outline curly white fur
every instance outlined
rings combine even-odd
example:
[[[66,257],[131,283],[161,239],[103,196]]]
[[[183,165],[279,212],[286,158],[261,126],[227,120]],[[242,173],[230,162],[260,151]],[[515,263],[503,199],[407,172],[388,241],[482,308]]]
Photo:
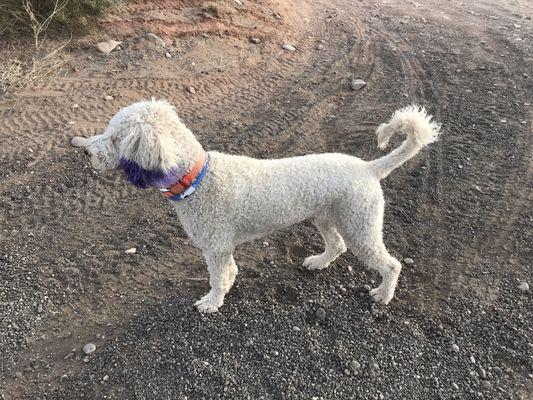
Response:
[[[369,292],[374,300],[386,304],[392,299],[401,267],[400,262],[389,254],[382,240],[384,201],[379,181],[393,170],[412,157],[423,147],[437,139],[440,128],[423,109],[412,106],[395,112],[390,121],[377,129],[379,147],[384,148],[394,133],[408,136],[401,146],[382,158],[368,162],[343,154],[317,154],[283,159],[261,160],[209,151],[209,162],[207,174],[194,194],[185,200],[172,203],[185,230],[195,245],[202,250],[208,266],[211,290],[195,304],[201,312],[216,312],[222,305],[226,294],[233,284],[238,271],[232,253],[236,246],[312,217],[325,242],[325,252],[308,257],[302,262],[308,269],[324,269],[348,248],[368,266],[378,271],[382,277],[381,285]],[[166,102],[153,100],[134,104],[122,109],[112,118],[105,133],[88,139],[75,138],[72,144],[85,147],[95,168],[102,170],[115,168],[119,159],[125,157],[145,168],[165,170],[176,167],[185,173],[195,162],[204,149],[180,120],[174,108]]]

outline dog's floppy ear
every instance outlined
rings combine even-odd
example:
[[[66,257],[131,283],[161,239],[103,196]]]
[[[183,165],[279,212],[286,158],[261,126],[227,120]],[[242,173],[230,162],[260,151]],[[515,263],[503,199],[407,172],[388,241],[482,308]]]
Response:
[[[159,129],[151,123],[141,122],[136,122],[130,127],[127,135],[123,138],[119,144],[119,160],[124,159],[136,164],[140,167],[148,171],[153,171],[164,172],[170,170],[176,163],[176,155],[173,151],[176,145],[173,137],[162,129]]]

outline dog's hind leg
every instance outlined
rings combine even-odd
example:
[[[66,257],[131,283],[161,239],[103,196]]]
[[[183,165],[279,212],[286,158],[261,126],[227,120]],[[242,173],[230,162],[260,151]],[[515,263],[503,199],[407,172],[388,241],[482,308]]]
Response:
[[[224,252],[204,252],[204,256],[207,262],[210,279],[211,291],[195,303],[200,312],[207,313],[212,313],[217,311],[223,304],[225,295],[229,292],[234,283],[238,270],[232,254]]]
[[[373,269],[378,271],[382,278],[382,283],[378,287],[371,290],[370,295],[375,302],[384,304],[388,304],[393,297],[401,269],[401,263],[387,252],[384,245],[371,249],[361,250],[357,256],[368,266]]]
[[[307,267],[310,270],[317,270],[326,268],[332,262],[341,254],[346,251],[346,246],[343,239],[336,229],[333,221],[324,214],[323,214],[316,217],[314,221],[325,243],[325,249],[322,254],[309,256],[303,262],[303,266]]]
[[[336,221],[339,230],[346,241],[351,251],[356,256],[370,268],[375,270],[382,276],[382,282],[380,286],[370,291],[370,295],[374,301],[379,303],[388,304],[393,297],[401,269],[401,263],[389,254],[382,240],[383,200],[375,199],[375,201],[369,201],[370,206],[366,208],[364,213],[358,213],[357,210],[347,210],[340,215]]]

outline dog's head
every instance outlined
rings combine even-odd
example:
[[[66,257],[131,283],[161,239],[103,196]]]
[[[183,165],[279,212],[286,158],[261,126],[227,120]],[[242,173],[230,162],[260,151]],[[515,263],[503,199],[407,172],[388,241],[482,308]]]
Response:
[[[74,138],[71,143],[77,147],[83,147],[90,156],[92,167],[101,172],[113,169],[119,166],[123,168],[130,182],[141,188],[150,186],[169,175],[183,175],[189,170],[203,150],[200,144],[189,129],[182,123],[173,106],[164,101],[157,101],[153,100],[136,103],[122,109],[111,119],[104,133],[86,139],[78,137]]]

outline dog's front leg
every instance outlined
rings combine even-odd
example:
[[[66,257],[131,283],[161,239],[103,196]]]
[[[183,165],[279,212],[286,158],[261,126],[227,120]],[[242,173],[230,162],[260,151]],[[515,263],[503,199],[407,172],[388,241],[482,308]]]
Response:
[[[225,295],[232,287],[236,277],[238,270],[233,257],[232,252],[204,251],[204,256],[206,260],[210,277],[210,281],[211,291],[195,303],[200,312],[205,313],[212,313],[217,311],[223,304]]]

